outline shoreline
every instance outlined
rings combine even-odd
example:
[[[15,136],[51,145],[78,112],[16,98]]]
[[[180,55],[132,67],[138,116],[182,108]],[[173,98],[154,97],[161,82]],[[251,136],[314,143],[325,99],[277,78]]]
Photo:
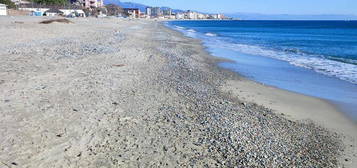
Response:
[[[342,110],[341,107],[328,100],[323,99],[295,92],[264,84],[244,77],[237,72],[219,66],[218,64],[222,62],[228,62],[233,61],[226,58],[218,57],[212,55],[207,51],[207,47],[203,45],[202,40],[188,37],[182,33],[163,24],[164,27],[172,31],[174,31],[184,36],[198,41],[203,48],[205,53],[211,57],[210,59],[217,60],[213,65],[219,69],[223,69],[224,71],[228,71],[228,74],[233,75],[232,79],[227,80],[227,83],[221,87],[221,91],[238,98],[243,101],[260,105],[273,110],[276,114],[295,121],[305,121],[310,120],[319,125],[333,132],[336,132],[344,137],[343,140],[345,145],[350,148],[346,149],[344,156],[339,159],[341,163],[345,163],[345,158],[352,158],[345,166],[353,168],[353,163],[357,162],[357,125],[354,120],[349,118]],[[313,113],[308,112],[313,109]]]
[[[236,43],[229,41],[234,39],[232,34],[232,39],[229,39],[229,32],[223,36],[218,36],[220,28],[216,30],[205,28],[198,28],[203,25],[202,23],[190,22],[179,23],[174,21],[175,22],[166,22],[168,27],[183,33],[186,36],[203,40],[202,44],[206,47],[210,54],[214,56],[231,60],[231,61],[219,63],[219,66],[229,69],[258,82],[263,84],[272,86],[293,92],[326,100],[335,105],[345,114],[347,118],[353,118],[355,123],[357,120],[354,110],[357,106],[356,101],[356,97],[353,93],[357,91],[356,85],[348,80],[342,80],[341,77],[333,77],[316,70],[299,66],[299,61],[305,62],[305,57],[290,60],[276,55],[284,55],[284,53],[267,49],[261,48],[257,45],[253,44],[247,45],[243,45],[244,41]],[[208,25],[214,25],[218,22],[207,23]],[[251,49],[256,47],[257,53],[256,53]],[[292,53],[291,57],[297,56]],[[267,72],[266,68],[271,69]],[[196,26],[199,26],[196,31]],[[209,32],[214,32],[213,35]],[[279,74],[278,76],[274,74]],[[295,82],[300,80],[300,82]]]
[[[236,73],[220,68],[215,64],[223,59],[213,57],[205,51],[199,40],[185,37],[155,21],[86,18],[82,19],[70,19],[74,24],[57,23],[44,25],[37,23],[45,18],[24,17],[0,18],[0,33],[5,31],[0,52],[1,60],[0,105],[0,166],[16,165],[23,167],[188,167],[231,167],[235,166],[248,167],[335,167],[349,164],[352,160],[340,161],[344,148],[339,135],[309,121],[294,121],[277,114],[272,110],[257,104],[241,100],[240,96],[225,92],[222,88],[231,80],[242,80]]]

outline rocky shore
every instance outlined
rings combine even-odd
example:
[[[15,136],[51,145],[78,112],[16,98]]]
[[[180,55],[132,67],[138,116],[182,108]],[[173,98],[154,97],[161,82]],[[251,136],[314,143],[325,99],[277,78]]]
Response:
[[[234,73],[218,68],[215,64],[221,60],[212,57],[205,52],[199,41],[185,37],[167,28],[158,22],[137,20],[99,19],[92,18],[80,19],[72,19],[72,23],[38,24],[44,18],[18,17],[1,17],[0,22],[1,39],[0,44],[0,167],[339,167],[345,164],[339,160],[346,146],[341,139],[341,135],[330,131],[315,124],[311,121],[293,121],[264,107],[251,102],[244,101],[238,96],[221,91],[221,87],[229,80],[243,80]]]

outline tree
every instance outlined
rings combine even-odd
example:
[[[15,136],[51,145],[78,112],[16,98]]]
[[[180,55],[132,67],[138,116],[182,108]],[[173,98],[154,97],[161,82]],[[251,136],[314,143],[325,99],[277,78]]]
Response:
[[[32,1],[39,4],[48,5],[64,5],[69,3],[69,1],[67,0],[34,0]]]
[[[113,4],[109,4],[104,7],[107,9],[107,15],[110,16],[118,16],[119,14],[123,14],[124,12],[123,8],[117,5]]]
[[[7,5],[8,8],[16,8],[16,5],[10,0],[0,0],[0,3],[3,4]]]

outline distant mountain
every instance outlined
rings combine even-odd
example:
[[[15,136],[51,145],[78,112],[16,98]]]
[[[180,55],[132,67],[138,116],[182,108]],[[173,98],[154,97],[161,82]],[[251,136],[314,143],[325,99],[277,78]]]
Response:
[[[227,13],[226,16],[234,18],[238,18],[244,20],[357,20],[357,16],[355,15],[298,15],[278,14],[267,14],[247,13]]]
[[[106,5],[110,4],[114,4],[122,7],[123,8],[138,8],[141,12],[145,12],[147,7],[151,7],[150,6],[138,3],[130,2],[122,2],[118,0],[104,0],[104,4]],[[185,10],[176,9],[172,9],[172,12],[177,13],[185,12]],[[162,10],[170,8],[168,7],[160,7]]]

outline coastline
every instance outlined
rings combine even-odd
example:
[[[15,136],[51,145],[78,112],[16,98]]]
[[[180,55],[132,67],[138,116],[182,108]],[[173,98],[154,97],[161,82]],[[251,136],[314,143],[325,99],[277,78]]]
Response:
[[[163,167],[211,166],[220,167],[241,166],[272,167],[277,166],[292,167],[310,166],[335,167],[348,164],[352,160],[337,162],[343,151],[340,136],[309,121],[296,121],[288,119],[264,107],[248,101],[241,100],[243,96],[229,93],[237,85],[229,86],[230,81],[244,81],[237,74],[218,67],[216,63],[223,60],[211,56],[204,49],[199,40],[182,36],[180,33],[165,27],[161,23],[142,20],[94,19],[96,18],[73,19],[74,24],[64,24],[58,23],[47,25],[37,24],[43,18],[15,17],[2,19],[0,31],[7,31],[1,44],[2,67],[1,80],[0,126],[3,130],[0,135],[0,165],[18,165],[24,167],[103,167],[127,166],[148,167],[152,166]],[[13,23],[22,20],[23,24]]]
[[[227,94],[237,98],[242,101],[257,104],[273,110],[276,114],[288,119],[296,121],[311,121],[322,127],[326,128],[331,131],[337,133],[343,137],[343,142],[346,146],[344,153],[338,160],[347,167],[354,167],[353,163],[357,163],[357,125],[354,120],[350,118],[336,105],[329,101],[306,95],[263,84],[241,76],[238,72],[234,72],[231,70],[220,67],[218,64],[222,62],[230,62],[231,60],[210,55],[208,51],[206,51],[206,47],[203,47],[205,51],[211,58],[207,59],[216,59],[220,60],[213,65],[228,71],[229,74],[233,73],[233,79],[229,79],[221,87],[221,91],[227,93]],[[179,33],[183,36],[185,35],[164,25],[167,28]],[[203,45],[201,40],[196,39],[194,40],[199,40],[200,45]],[[346,162],[346,158],[350,158],[348,162]]]
[[[318,59],[314,61],[316,55],[305,53],[303,48],[297,51],[291,46],[292,49],[280,50],[275,48],[290,48],[284,45],[284,38],[282,38],[277,31],[275,36],[270,37],[269,32],[273,30],[286,29],[283,27],[296,24],[301,26],[304,24],[293,21],[269,21],[261,22],[253,21],[245,23],[237,22],[221,24],[215,21],[202,23],[194,21],[179,22],[174,21],[165,23],[168,27],[183,33],[186,36],[200,39],[211,55],[230,60],[229,62],[221,62],[218,66],[229,69],[257,82],[293,92],[326,100],[339,107],[339,111],[343,111],[348,117],[357,121],[357,117],[354,110],[357,106],[356,102],[357,98],[353,93],[357,92],[357,88],[353,81],[354,70],[353,65],[346,64],[346,71],[342,70],[344,63],[340,63],[327,59]],[[312,44],[308,45],[308,50],[319,52],[319,47],[314,48]],[[270,29],[265,31],[266,27],[270,27],[271,24],[276,29]],[[333,72],[343,71],[337,75],[333,75]],[[253,39],[258,39],[262,38],[262,43]],[[343,76],[348,76],[352,79],[344,79]],[[320,22],[314,22],[315,28]],[[304,44],[295,44],[297,48]],[[301,33],[307,31],[307,29],[303,29]],[[341,56],[345,53],[341,50]],[[250,40],[250,36],[255,37]],[[309,37],[299,37],[303,39]],[[270,40],[273,44],[268,44]],[[339,67],[341,68],[333,68],[333,66]],[[285,32],[280,34],[284,36]],[[281,24],[281,29],[278,24]],[[260,25],[265,28],[260,28]],[[246,32],[250,35],[241,32]]]

